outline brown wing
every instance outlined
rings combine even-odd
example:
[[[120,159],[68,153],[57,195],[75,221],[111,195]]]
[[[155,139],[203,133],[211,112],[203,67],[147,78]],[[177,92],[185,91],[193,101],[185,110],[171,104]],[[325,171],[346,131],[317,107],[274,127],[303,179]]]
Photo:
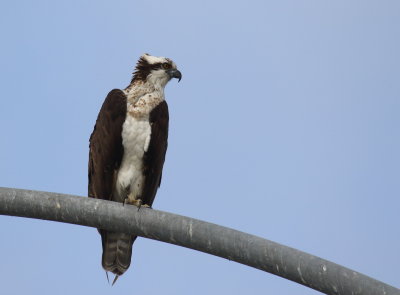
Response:
[[[145,178],[145,182],[141,198],[143,203],[151,206],[154,200],[157,190],[160,185],[163,166],[164,164],[167,147],[169,116],[167,103],[163,101],[151,111],[149,120],[151,125],[151,138],[147,152],[144,154],[143,171]]]
[[[90,137],[89,151],[88,184],[88,197],[111,200],[115,180],[114,173],[119,167],[121,163],[123,154],[122,135],[122,127],[126,117],[127,105],[127,99],[124,93],[118,89],[113,89],[107,96],[101,108],[93,131]]]

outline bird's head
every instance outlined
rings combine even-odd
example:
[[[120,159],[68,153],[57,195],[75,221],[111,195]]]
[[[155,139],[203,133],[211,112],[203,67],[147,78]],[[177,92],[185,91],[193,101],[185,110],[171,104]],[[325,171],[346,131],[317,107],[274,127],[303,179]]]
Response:
[[[138,61],[135,70],[133,74],[132,82],[140,81],[149,83],[156,87],[163,87],[173,78],[177,78],[179,83],[182,77],[181,72],[177,68],[176,64],[169,58],[152,56],[146,53],[141,56]]]

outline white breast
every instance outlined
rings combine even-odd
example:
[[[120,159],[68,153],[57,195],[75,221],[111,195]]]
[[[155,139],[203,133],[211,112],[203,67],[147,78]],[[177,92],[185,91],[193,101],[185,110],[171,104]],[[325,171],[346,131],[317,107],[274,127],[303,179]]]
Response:
[[[129,202],[135,201],[142,192],[145,179],[143,173],[143,160],[144,154],[148,149],[151,137],[151,126],[149,122],[149,115],[152,109],[160,103],[164,99],[163,92],[155,91],[147,91],[147,94],[143,95],[138,99],[132,96],[130,92],[126,91],[128,98],[127,113],[122,132],[122,138],[124,150],[123,158],[117,176],[116,197],[120,199],[114,201],[124,201],[125,198],[129,198]],[[132,89],[132,93],[140,93],[139,89]]]
[[[143,175],[143,157],[148,148],[150,142],[151,132],[151,127],[149,123],[148,117],[136,118],[128,114],[123,126],[122,136],[124,149],[124,153],[121,165],[119,171],[118,170],[117,184],[118,195],[122,196],[123,195],[122,191],[128,187],[129,199],[135,199],[142,192],[144,180]]]

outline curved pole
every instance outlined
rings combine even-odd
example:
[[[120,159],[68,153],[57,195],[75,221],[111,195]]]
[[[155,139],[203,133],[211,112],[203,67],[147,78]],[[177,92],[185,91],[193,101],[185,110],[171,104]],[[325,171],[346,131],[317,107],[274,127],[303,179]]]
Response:
[[[214,224],[186,217],[152,209],[142,208],[138,211],[137,207],[114,202],[70,195],[8,188],[0,188],[0,214],[5,215],[43,219],[130,233],[152,239],[170,243],[218,256],[274,274],[327,294],[352,294],[375,295],[383,294],[388,295],[400,294],[400,290],[359,273],[323,259],[277,243],[252,235]]]

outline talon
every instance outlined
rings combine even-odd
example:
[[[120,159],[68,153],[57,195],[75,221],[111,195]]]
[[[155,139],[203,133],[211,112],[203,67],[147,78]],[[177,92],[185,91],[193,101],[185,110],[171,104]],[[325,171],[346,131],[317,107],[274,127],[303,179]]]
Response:
[[[143,200],[139,199],[137,200],[137,204],[134,204],[138,207],[137,211],[139,211],[141,206],[142,206],[142,201]]]
[[[150,206],[146,204],[143,204],[143,203],[142,199],[139,199],[135,200],[135,201],[134,205],[138,207],[138,211],[137,209],[138,212],[142,206],[148,208],[150,208]]]
[[[143,204],[143,203],[142,199],[138,198],[139,199],[135,199],[127,197],[127,199],[126,197],[123,204],[130,204],[135,206],[139,209],[136,210],[139,211],[142,206],[148,208],[152,208],[147,204]]]

